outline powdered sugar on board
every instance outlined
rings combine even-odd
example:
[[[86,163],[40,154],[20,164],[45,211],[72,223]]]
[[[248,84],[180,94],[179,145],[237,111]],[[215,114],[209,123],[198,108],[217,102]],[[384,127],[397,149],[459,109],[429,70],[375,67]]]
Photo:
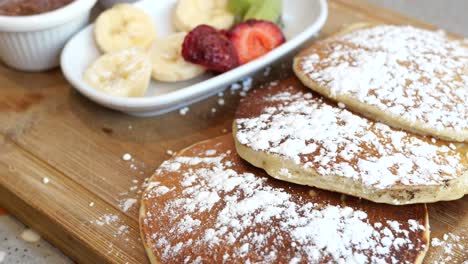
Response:
[[[302,262],[375,263],[401,263],[412,262],[414,257],[424,249],[423,234],[425,230],[423,207],[417,206],[417,219],[406,218],[396,214],[400,219],[396,220],[385,210],[378,223],[374,217],[380,213],[371,208],[369,212],[361,210],[359,205],[351,207],[341,204],[339,195],[317,190],[317,195],[309,196],[309,188],[291,185],[273,180],[264,174],[260,176],[253,173],[255,169],[247,170],[240,166],[239,162],[245,165],[239,158],[233,158],[233,152],[229,150],[220,152],[214,156],[204,156],[200,150],[200,157],[180,156],[163,163],[157,171],[144,194],[142,203],[146,205],[146,212],[142,218],[144,236],[150,248],[161,262],[171,261],[188,263],[227,262],[297,263]],[[332,195],[336,203],[327,203]]]
[[[451,41],[442,33],[425,30],[407,26],[394,26],[382,25],[366,29],[362,29],[318,43],[315,49],[311,49],[309,53],[300,59],[300,66],[310,79],[327,89],[331,97],[350,96],[355,100],[378,108],[385,115],[395,118],[401,118],[412,124],[417,121],[422,122],[424,127],[435,130],[450,129],[456,133],[466,132],[468,128],[468,61],[468,47],[464,46],[458,41]]]
[[[103,208],[101,203],[90,201],[86,204],[89,208],[99,214],[89,214],[88,225],[93,229],[97,229],[101,232],[111,235],[112,239],[106,242],[107,250],[105,253],[119,257],[122,253],[122,245],[127,250],[134,250],[139,244],[140,239],[135,237],[132,233],[139,232],[129,224],[126,214],[136,214],[138,211],[141,194],[146,185],[147,179],[147,167],[145,163],[139,159],[137,154],[132,153],[123,153],[119,160],[129,168],[127,178],[129,182],[127,190],[119,193],[115,204],[121,209],[121,212],[112,211],[108,208]]]
[[[129,232],[130,234],[130,228],[125,222],[125,220],[121,219],[118,215],[110,213],[106,213],[101,215],[94,220],[89,221],[91,222],[89,223],[95,226],[92,228],[107,228],[112,230],[112,235],[115,240],[124,241],[129,248],[134,249],[135,245],[132,243],[126,243],[130,241]],[[107,254],[121,254],[114,250],[114,245],[115,241],[107,242],[108,249]]]
[[[128,198],[126,199],[121,201],[119,205],[120,208],[125,212],[126,212],[132,207],[137,204],[137,199],[132,198]]]
[[[467,253],[464,245],[468,244],[468,236],[460,236],[452,233],[448,233],[439,238],[432,238],[431,243],[431,247],[435,249],[443,249],[439,251],[440,253],[437,258],[434,259],[434,264],[439,264],[452,263],[455,258],[455,251],[463,252]],[[466,257],[468,261],[468,254]]]
[[[127,212],[133,208],[137,208],[138,202],[141,193],[145,186],[147,178],[146,177],[146,164],[130,154],[126,153],[122,155],[122,160],[124,160],[131,170],[130,176],[131,184],[128,190],[124,192],[119,193],[119,203],[118,205],[123,212]]]
[[[219,92],[217,95],[216,107],[212,107],[210,110],[211,114],[217,113],[221,108],[225,106],[227,101],[224,94],[230,93],[230,95],[237,95],[241,97],[245,97],[248,91],[252,88],[253,84],[253,77],[247,77],[237,82],[233,83],[228,87],[226,87],[226,91]],[[190,113],[190,107],[183,107],[179,109],[179,114],[184,117]],[[271,68],[267,68],[264,72],[269,74]]]
[[[119,219],[117,215],[111,214],[104,214],[97,219],[91,222],[99,226],[110,225],[118,221]]]
[[[335,175],[361,181],[364,185],[382,189],[391,188],[398,185],[443,185],[448,181],[461,177],[467,168],[463,164],[461,154],[447,146],[441,141],[434,141],[414,136],[403,131],[395,130],[386,125],[374,122],[325,101],[317,95],[298,87],[290,87],[286,89],[277,89],[273,92],[267,92],[275,88],[266,88],[264,92],[255,91],[248,100],[254,104],[264,104],[253,117],[236,119],[237,131],[236,138],[240,143],[254,150],[280,155],[308,169],[313,169],[320,175]],[[256,96],[256,92],[264,94]],[[241,108],[247,106],[241,104]]]

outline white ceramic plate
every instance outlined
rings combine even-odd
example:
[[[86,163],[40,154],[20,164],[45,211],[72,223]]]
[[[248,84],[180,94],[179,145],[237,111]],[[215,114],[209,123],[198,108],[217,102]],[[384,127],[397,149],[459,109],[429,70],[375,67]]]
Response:
[[[326,0],[284,0],[285,2],[282,16],[284,24],[283,32],[287,39],[286,43],[260,58],[226,73],[215,76],[211,74],[206,74],[198,78],[183,82],[171,83],[152,81],[145,96],[136,98],[126,98],[111,96],[96,90],[89,86],[82,78],[85,69],[96,59],[101,55],[95,43],[93,32],[93,25],[88,26],[72,38],[67,44],[62,52],[61,61],[62,71],[69,82],[82,94],[101,105],[133,115],[148,116],[162,114],[206,98],[218,92],[230,84],[266,67],[281,57],[289,53],[314,36],[322,27],[326,20],[328,12]],[[171,15],[177,0],[143,0],[134,4],[150,14],[154,19],[158,36],[163,36],[174,32]]]

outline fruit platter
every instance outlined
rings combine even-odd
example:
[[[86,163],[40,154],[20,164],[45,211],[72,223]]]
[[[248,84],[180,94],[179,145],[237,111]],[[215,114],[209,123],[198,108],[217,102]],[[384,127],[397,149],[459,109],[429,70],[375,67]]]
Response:
[[[258,1],[263,4],[250,6],[249,1],[158,1],[144,0],[133,5],[127,4],[117,5],[101,14],[94,23],[77,34],[65,47],[61,57],[61,66],[66,78],[78,91],[92,100],[107,107],[134,115],[152,115],[165,113],[218,93],[227,86],[247,76],[264,69],[271,63],[287,55],[318,33],[327,18],[327,6],[324,0],[305,1],[301,0],[294,0],[292,4],[282,5],[282,1]],[[138,80],[127,83],[124,78],[118,78],[118,67],[114,69],[116,73],[105,79],[101,74],[117,64],[119,60],[128,62],[133,61],[137,68],[129,70],[134,72],[141,70]],[[129,31],[136,36],[129,37]],[[80,49],[80,56],[75,55]],[[127,76],[129,72],[121,74]]]

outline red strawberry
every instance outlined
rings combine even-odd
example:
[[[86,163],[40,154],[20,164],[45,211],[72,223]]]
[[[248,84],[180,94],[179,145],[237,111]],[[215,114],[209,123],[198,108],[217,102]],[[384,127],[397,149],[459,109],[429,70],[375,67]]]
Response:
[[[210,26],[204,25],[200,25],[187,34],[184,40],[182,48],[182,55],[186,61],[201,65],[213,71],[221,73],[228,71],[238,66],[239,66],[238,56],[234,47],[224,31],[220,31]]]
[[[233,43],[239,57],[240,63],[244,64],[262,56],[285,42],[285,38],[280,28],[273,23],[268,21],[258,20],[249,20],[239,24],[230,32],[230,38]]]

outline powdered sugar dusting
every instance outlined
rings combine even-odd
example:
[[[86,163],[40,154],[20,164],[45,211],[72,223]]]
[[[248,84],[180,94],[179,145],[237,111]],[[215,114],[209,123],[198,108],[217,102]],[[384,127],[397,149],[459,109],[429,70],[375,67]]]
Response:
[[[119,205],[120,208],[125,212],[126,212],[131,208],[137,203],[137,200],[133,198],[127,198],[129,199],[122,200]]]
[[[153,249],[157,254],[161,262],[182,260],[186,263],[224,262],[252,262],[273,263],[290,260],[291,263],[324,261],[344,263],[391,262],[397,250],[421,250],[424,246],[421,240],[412,241],[410,235],[416,236],[407,223],[398,224],[398,230],[389,230],[390,226],[397,226],[387,222],[377,228],[369,222],[368,214],[360,209],[339,205],[317,203],[294,195],[288,189],[276,187],[270,183],[269,177],[255,175],[247,170],[236,171],[236,162],[229,153],[224,152],[215,157],[177,157],[162,164],[151,181],[158,183],[147,189],[142,200],[148,207],[143,222],[152,232],[146,233],[146,241],[153,241]],[[167,179],[174,176],[172,168],[180,166],[177,178]],[[417,228],[426,229],[418,220],[412,220]],[[175,193],[159,191],[163,187],[168,190],[175,189]],[[212,255],[206,256],[207,249],[213,250]],[[206,252],[199,256],[196,252]],[[305,190],[306,197],[310,197]]]
[[[93,223],[99,226],[110,225],[118,221],[119,219],[117,215],[111,214],[105,214],[101,216],[97,219],[90,222]]]
[[[318,49],[311,50],[311,53],[301,59],[301,68],[307,74],[309,78],[328,90],[333,98],[338,98],[342,95],[350,96],[362,103],[377,107],[384,114],[394,117],[399,117],[412,124],[417,121],[422,122],[425,128],[439,130],[449,128],[458,133],[468,130],[468,63],[468,48],[457,41],[450,41],[446,35],[439,33],[407,26],[396,26],[383,25],[359,30],[321,42],[317,45]]]
[[[278,154],[291,160],[307,169],[314,169],[319,175],[335,175],[354,179],[361,182],[365,185],[381,189],[385,189],[397,185],[443,185],[447,181],[461,176],[466,169],[461,162],[462,157],[459,153],[438,141],[433,142],[412,135],[402,131],[395,130],[386,125],[370,121],[347,110],[335,106],[324,101],[316,95],[294,87],[271,93],[257,100],[268,103],[259,114],[248,118],[240,118],[235,121],[238,129],[236,136],[239,142],[257,151],[263,151],[274,154]]]
[[[442,248],[441,252],[438,257],[434,260],[434,264],[438,264],[453,263],[455,256],[455,251],[457,250],[461,252],[466,252],[465,246],[468,241],[468,237],[456,235],[451,233],[447,233],[442,236],[442,238],[432,238],[431,242],[431,246],[436,249]]]

